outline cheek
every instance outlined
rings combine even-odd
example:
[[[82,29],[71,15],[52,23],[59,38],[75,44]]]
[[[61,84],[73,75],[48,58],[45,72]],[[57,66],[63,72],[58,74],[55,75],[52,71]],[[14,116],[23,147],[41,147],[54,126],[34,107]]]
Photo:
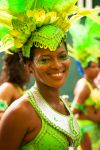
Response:
[[[47,66],[41,65],[43,66],[37,65],[39,66],[35,66],[34,71],[34,77],[35,75],[38,79],[38,76],[42,77],[46,71],[47,70]]]
[[[71,60],[67,60],[65,63],[67,69],[69,70],[71,62],[69,61]]]

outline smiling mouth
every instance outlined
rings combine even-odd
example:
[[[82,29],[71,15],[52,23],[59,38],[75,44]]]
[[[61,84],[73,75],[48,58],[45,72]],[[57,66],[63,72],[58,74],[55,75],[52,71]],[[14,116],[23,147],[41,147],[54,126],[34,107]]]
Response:
[[[62,76],[63,73],[58,73],[54,74],[51,74],[51,76],[56,77]]]
[[[55,73],[49,74],[52,78],[57,79],[62,79],[64,74],[64,72],[59,72],[61,73]]]

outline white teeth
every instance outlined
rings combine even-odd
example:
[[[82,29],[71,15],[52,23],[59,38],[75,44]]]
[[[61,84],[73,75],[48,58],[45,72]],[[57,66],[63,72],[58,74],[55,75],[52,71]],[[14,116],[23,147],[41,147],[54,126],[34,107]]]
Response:
[[[61,73],[56,73],[58,74],[53,74],[51,75],[56,77],[57,76],[61,76]]]

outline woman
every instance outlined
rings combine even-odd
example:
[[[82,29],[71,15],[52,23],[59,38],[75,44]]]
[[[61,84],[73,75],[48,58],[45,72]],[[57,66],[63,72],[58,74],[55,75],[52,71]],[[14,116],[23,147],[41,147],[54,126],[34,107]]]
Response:
[[[100,89],[100,58],[99,56],[98,61],[99,71],[98,75],[95,79],[94,81],[98,88]]]
[[[99,49],[99,44],[98,40],[96,41],[95,39],[96,37],[97,39],[100,32],[100,30],[98,30],[100,26],[100,25],[99,25],[92,21],[88,18],[86,18],[85,23],[85,25],[80,24],[77,22],[72,28],[70,31],[71,34],[74,42],[74,48],[76,52],[77,58],[81,63],[83,72],[83,76],[76,84],[74,92],[74,99],[72,107],[72,109],[76,117],[78,118],[82,133],[83,134],[81,142],[81,146],[82,150],[90,150],[94,149],[95,150],[99,150],[100,148],[100,130],[100,124],[99,126],[100,118],[100,91],[97,87],[94,81],[94,80],[97,76],[99,72],[99,69],[97,61],[97,56],[100,54]],[[76,39],[80,38],[80,35],[83,37],[78,41],[74,39]],[[76,33],[76,30],[78,27],[79,33],[80,34]],[[95,34],[95,38],[92,38],[94,37],[93,34]],[[95,51],[95,56],[94,53],[93,48]],[[83,42],[84,40],[84,44]],[[81,52],[80,50],[81,48]]]
[[[73,112],[75,113],[77,118],[79,119],[79,124],[80,122],[81,129],[83,133],[83,138],[81,142],[81,144],[82,150],[85,150],[87,147],[87,150],[91,150],[92,149],[92,145],[94,145],[94,149],[98,150],[100,147],[99,139],[100,137],[99,130],[96,129],[99,129],[100,115],[100,110],[98,104],[97,105],[95,101],[97,101],[97,96],[95,95],[98,95],[99,100],[100,98],[100,91],[96,86],[94,82],[94,80],[96,77],[99,71],[99,69],[97,63],[91,61],[91,62],[88,63],[88,67],[86,69],[85,67],[84,73],[85,73],[83,78],[81,78],[77,83],[74,92],[75,97],[74,98]],[[95,145],[96,144],[99,146],[95,147]],[[91,140],[90,138],[91,136]]]
[[[17,99],[21,96],[23,95],[25,89],[25,85],[29,80],[30,73],[27,70],[27,66],[24,65],[22,61],[21,63],[20,56],[20,55],[16,53],[12,55],[10,54],[5,54],[4,57],[2,70],[1,74],[0,87],[0,117],[1,119],[2,115],[6,109],[13,101]]]
[[[40,48],[36,48],[32,47],[31,50],[35,53],[31,54],[31,58],[29,61],[27,60],[24,61],[29,63],[29,69],[33,74],[35,78],[36,82],[35,86],[26,94],[18,100],[11,105],[6,111],[1,121],[0,136],[0,149],[8,149],[12,150],[19,149],[36,149],[55,149],[55,147],[58,149],[70,149],[71,147],[77,149],[78,143],[79,143],[80,133],[76,122],[73,116],[66,103],[61,100],[59,96],[59,89],[64,83],[69,70],[70,62],[68,58],[68,53],[63,41],[59,46],[55,52],[52,52],[48,49]]]
[[[79,18],[78,13],[81,11],[76,8],[75,4],[77,0],[71,0],[70,2],[65,0],[54,1],[46,0],[48,1],[40,0],[38,1],[34,1],[33,5],[24,5],[28,7],[24,11],[20,9],[14,9],[12,14],[18,14],[14,16],[10,16],[9,17],[9,29],[13,32],[9,32],[9,36],[5,36],[2,40],[4,44],[5,50],[8,50],[8,45],[10,48],[10,52],[14,53],[15,51],[22,52],[22,56],[24,63],[28,65],[29,71],[31,71],[36,80],[36,84],[24,95],[11,105],[4,114],[3,118],[1,119],[0,134],[0,149],[4,150],[8,149],[13,150],[29,150],[33,149],[38,150],[50,150],[48,149],[55,150],[66,150],[77,149],[78,145],[80,141],[80,130],[78,125],[74,117],[69,108],[64,100],[60,98],[59,93],[59,89],[64,83],[69,70],[70,62],[68,58],[68,53],[66,45],[66,40],[65,33],[68,29],[74,19],[70,20],[69,15],[76,13]],[[25,11],[30,8],[28,6],[32,6],[30,11]],[[17,10],[21,12],[21,14],[19,12],[15,13]],[[15,7],[12,6],[12,8],[10,4],[10,9]],[[7,38],[8,37],[9,41],[7,44]],[[9,14],[11,15],[11,9]],[[74,16],[70,16],[73,18]],[[3,15],[4,13],[0,14]]]

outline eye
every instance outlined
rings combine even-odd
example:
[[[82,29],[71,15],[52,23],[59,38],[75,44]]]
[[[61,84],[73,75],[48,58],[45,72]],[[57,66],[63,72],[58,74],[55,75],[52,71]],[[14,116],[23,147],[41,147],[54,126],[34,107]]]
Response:
[[[39,63],[41,64],[45,64],[50,62],[51,60],[51,58],[47,56],[42,56],[44,57],[40,58]]]
[[[68,54],[64,53],[62,53],[61,55],[60,53],[59,59],[62,60],[67,60],[68,58]]]

